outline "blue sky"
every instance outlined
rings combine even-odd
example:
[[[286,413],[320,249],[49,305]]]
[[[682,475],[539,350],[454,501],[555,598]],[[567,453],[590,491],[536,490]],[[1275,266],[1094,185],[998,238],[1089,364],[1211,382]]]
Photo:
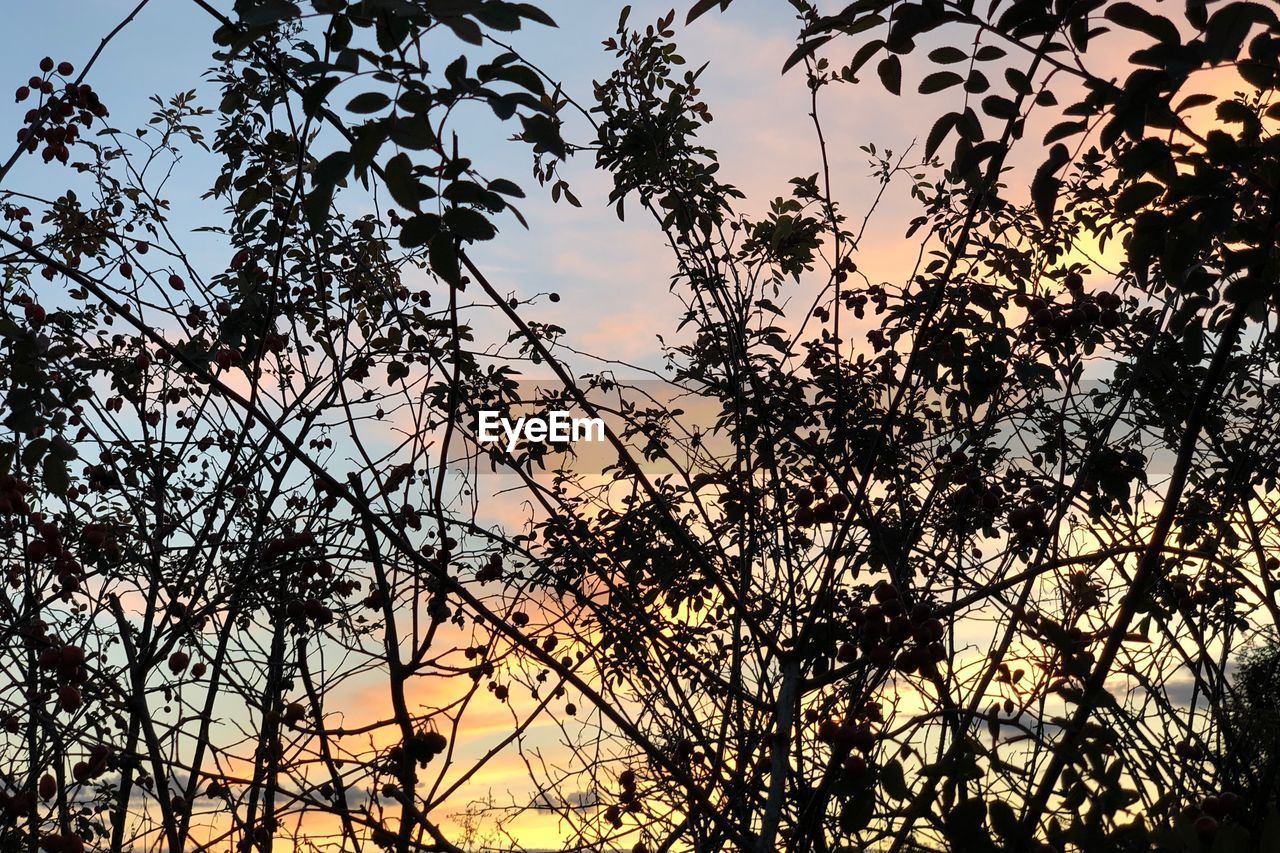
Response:
[[[670,269],[656,228],[640,217],[620,225],[606,205],[609,177],[593,173],[589,157],[580,156],[564,170],[585,208],[551,205],[531,179],[527,149],[489,131],[491,122],[467,141],[487,174],[513,177],[530,193],[522,208],[532,224],[527,234],[511,221],[499,239],[476,252],[503,287],[521,293],[556,290],[566,297],[558,305],[542,304],[536,318],[568,327],[575,345],[656,367],[656,333],[673,333],[679,307],[667,292]],[[780,78],[778,71],[791,47],[797,24],[787,3],[766,0],[739,0],[726,15],[710,13],[687,30],[680,26],[687,4],[677,8],[677,40],[690,64],[712,61],[703,79],[706,98],[717,118],[705,138],[722,151],[723,177],[749,191],[749,209],[762,210],[772,196],[787,192],[787,178],[816,171],[816,153],[806,115],[807,97],[801,74]],[[153,107],[148,98],[196,88],[208,106],[216,106],[217,96],[203,76],[211,63],[213,21],[189,0],[153,0],[108,47],[88,78],[112,111],[111,124],[122,129],[142,126]],[[0,61],[6,85],[20,86],[46,55],[82,66],[101,38],[133,9],[137,0],[60,0],[56,2],[13,4],[0,33]],[[511,37],[516,46],[582,102],[590,102],[591,81],[609,74],[612,59],[600,45],[614,30],[622,3],[553,0],[542,5],[561,25],[556,29],[536,27]],[[192,151],[179,166],[167,188],[178,233],[218,220],[218,206],[198,200],[211,182],[215,158]],[[885,121],[886,112],[874,106],[885,94],[863,91],[858,109],[838,109],[832,121],[879,143],[895,143],[914,131]],[[858,216],[867,170],[865,156],[837,136],[835,159]],[[46,193],[58,184],[38,158],[30,158],[10,175],[9,188],[35,187]],[[216,266],[227,260],[209,238],[191,237],[201,264]],[[653,21],[672,7],[667,3],[635,2],[632,24]],[[0,123],[16,131],[26,107],[0,96]],[[74,177],[64,169],[64,182],[72,185]],[[575,138],[590,139],[579,125]]]

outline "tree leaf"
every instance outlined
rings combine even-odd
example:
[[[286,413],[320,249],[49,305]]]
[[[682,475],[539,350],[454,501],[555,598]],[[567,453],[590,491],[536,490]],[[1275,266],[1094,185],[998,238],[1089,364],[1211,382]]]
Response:
[[[483,45],[483,32],[478,24],[468,18],[460,17],[446,17],[439,19],[441,23],[450,28],[458,38],[465,42],[478,46]]]
[[[57,455],[51,454],[45,457],[43,467],[43,482],[50,492],[59,496],[65,495],[70,484],[69,474],[66,461]]]
[[[686,25],[690,24],[698,18],[718,5],[722,11],[727,8],[731,0],[698,0],[690,9],[686,17]]]
[[[964,84],[965,90],[973,94],[977,94],[987,91],[990,87],[988,79],[981,71],[974,69],[970,73]]]
[[[489,181],[488,185],[488,189],[493,192],[509,196],[520,198],[526,197],[523,191],[516,183],[506,179],[499,178]]]
[[[1049,158],[1038,170],[1032,182],[1031,193],[1037,214],[1043,224],[1047,227],[1051,223],[1056,205],[1057,195],[1061,187],[1061,182],[1056,176],[1056,172],[1069,161],[1069,153],[1065,145],[1058,143],[1051,149]]]
[[[393,384],[408,377],[410,373],[409,365],[402,361],[398,360],[390,360],[387,366],[387,380],[388,384]]]
[[[453,238],[446,233],[440,232],[431,239],[428,254],[430,264],[433,272],[444,281],[451,284],[460,284],[461,276],[457,252]]]
[[[267,0],[249,7],[241,13],[240,18],[243,22],[252,26],[266,26],[284,20],[301,16],[301,10],[295,3],[284,0]]]
[[[1017,116],[1017,109],[1013,101],[998,95],[990,95],[982,100],[982,107],[984,112],[993,117],[1003,119],[1011,119]]]
[[[883,84],[888,91],[896,95],[901,95],[901,84],[902,70],[900,58],[895,55],[889,55],[878,64],[877,72]]]
[[[520,138],[529,143],[533,144],[535,152],[548,152],[562,160],[568,157],[567,146],[561,134],[560,127],[556,121],[545,115],[520,116],[523,129]]]
[[[821,46],[832,40],[833,35],[824,35],[803,42],[797,46],[784,63],[781,73],[785,74],[793,66],[810,56]]]
[[[414,150],[424,150],[436,144],[437,138],[435,132],[424,114],[410,116],[400,115],[387,121],[387,130],[390,140],[397,145]]]
[[[342,80],[336,76],[328,76],[320,79],[307,86],[303,93],[302,99],[304,111],[309,115],[317,115],[325,105],[327,98],[332,91]]]
[[[483,214],[473,208],[465,207],[452,207],[444,214],[444,222],[455,235],[469,241],[488,240],[496,236],[496,229]]]
[[[926,159],[932,158],[947,136],[956,125],[960,118],[960,114],[952,112],[944,114],[935,122],[926,139],[925,152]]]
[[[1119,2],[1111,5],[1106,9],[1105,18],[1127,29],[1142,32],[1159,41],[1170,44],[1179,44],[1181,40],[1176,26],[1168,19],[1150,12],[1131,2]]]
[[[431,213],[417,215],[405,220],[401,228],[400,243],[406,248],[414,248],[425,245],[434,239],[440,229],[440,219],[438,215]]]
[[[933,94],[964,82],[964,78],[955,72],[947,71],[942,71],[929,74],[920,82],[919,89],[920,94]]]
[[[1005,69],[1005,78],[1011,88],[1016,94],[1023,95],[1027,95],[1031,93],[1032,89],[1032,85],[1025,73],[1018,69],[1012,68]]]
[[[929,53],[929,59],[934,62],[940,64],[950,64],[960,62],[968,59],[968,55],[963,51],[953,46],[948,45],[935,49]]]
[[[1151,181],[1142,181],[1128,187],[1120,193],[1115,202],[1115,210],[1122,215],[1131,215],[1154,201],[1164,194],[1165,189],[1161,184]]]
[[[848,67],[848,73],[855,74],[861,69],[872,56],[884,47],[884,40],[872,40],[862,45],[855,53]]]
[[[1005,800],[994,798],[987,802],[989,817],[993,830],[1006,841],[1014,841],[1020,834],[1019,820],[1015,811]]]
[[[417,212],[420,207],[421,195],[418,182],[412,175],[412,162],[406,153],[401,152],[390,159],[384,168],[384,173],[386,177],[386,185],[394,200],[404,208]]]
[[[391,104],[391,98],[383,92],[365,92],[352,99],[347,106],[348,111],[363,114],[368,114],[381,111]]]
[[[33,471],[47,452],[49,448],[49,443],[48,439],[42,438],[37,438],[30,441],[25,447],[21,456],[21,464],[27,469]]]
[[[897,800],[904,800],[910,796],[910,792],[906,785],[904,771],[900,761],[895,759],[888,762],[881,767],[879,778],[885,793]]]
[[[532,4],[526,3],[514,3],[513,6],[521,17],[542,25],[553,28],[558,28],[558,25],[552,17],[540,8]]]
[[[1277,21],[1275,12],[1259,3],[1251,2],[1234,2],[1217,10],[1207,22],[1203,50],[1206,62],[1213,64],[1234,60],[1238,57],[1241,48],[1254,24],[1274,25]]]
[[[1044,144],[1050,144],[1080,133],[1086,130],[1088,126],[1086,121],[1069,121],[1059,123],[1050,129],[1046,134],[1043,140]]]
[[[344,179],[351,169],[351,156],[349,151],[341,150],[332,153],[323,159],[316,167],[313,173],[313,188],[305,200],[303,205],[306,218],[313,229],[319,230],[327,219],[332,200],[338,183]]]

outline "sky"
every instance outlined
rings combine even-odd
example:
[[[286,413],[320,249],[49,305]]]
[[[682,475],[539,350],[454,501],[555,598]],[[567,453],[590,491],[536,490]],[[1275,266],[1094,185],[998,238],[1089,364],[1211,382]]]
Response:
[[[639,218],[620,224],[606,202],[610,181],[583,155],[565,165],[565,174],[584,206],[553,205],[530,177],[527,150],[477,126],[472,144],[485,174],[516,179],[530,196],[521,207],[531,226],[526,232],[510,219],[498,239],[473,253],[501,289],[525,295],[556,290],[562,301],[538,304],[533,319],[565,326],[572,346],[654,369],[660,364],[657,334],[672,340],[679,304],[668,292],[671,265],[658,231]],[[747,193],[739,209],[759,214],[774,196],[788,193],[788,179],[817,171],[818,155],[803,75],[795,71],[783,77],[779,70],[793,47],[797,24],[788,5],[778,0],[737,0],[727,14],[710,13],[688,28],[681,26],[688,0],[677,8],[677,41],[690,65],[710,64],[701,81],[714,118],[702,141],[721,152],[722,178]],[[217,93],[204,76],[212,61],[212,19],[189,0],[154,0],[108,46],[88,79],[112,111],[111,124],[123,128],[142,127],[153,106],[148,100],[195,88],[205,105],[217,107]],[[822,112],[837,195],[854,221],[860,221],[878,190],[863,143],[898,152],[925,133],[943,95],[895,97],[885,92],[871,77],[870,85],[833,89],[824,96]],[[8,4],[0,34],[0,92],[23,84],[45,54],[81,67],[103,37],[135,7],[137,0],[46,0]],[[590,102],[592,81],[608,75],[612,60],[600,42],[613,34],[621,4],[599,0],[548,0],[540,4],[560,23],[558,29],[535,28],[512,37],[512,43],[581,102]],[[906,280],[920,246],[905,237],[906,223],[916,209],[904,186],[893,186],[886,195],[859,251],[858,264],[871,280]],[[216,159],[192,150],[177,167],[167,191],[175,206],[171,225],[197,248],[196,257],[212,271],[226,262],[224,249],[213,239],[190,232],[219,220],[218,205],[199,198],[212,182]],[[50,189],[50,169],[32,158],[18,163],[7,188]],[[502,707],[492,702],[492,728],[473,732],[472,749],[485,750],[509,728]],[[1033,129],[1014,163],[1024,172],[1044,155]],[[632,24],[645,24],[666,13],[670,3],[635,2]],[[26,107],[1,97],[0,127],[17,129]],[[501,784],[517,765],[498,761],[475,784]],[[577,123],[568,135],[587,142],[587,128]],[[361,714],[361,700],[349,699],[352,717]],[[1127,52],[1116,51],[1117,70]]]
[[[569,328],[572,346],[657,368],[657,333],[671,338],[677,304],[668,291],[671,270],[658,232],[638,217],[620,224],[607,204],[608,177],[593,173],[591,160],[581,156],[565,169],[583,208],[551,204],[530,176],[527,150],[478,129],[473,140],[486,174],[507,176],[521,182],[529,196],[522,208],[531,226],[527,232],[511,221],[496,242],[477,248],[476,256],[502,289],[524,294],[555,290],[564,298],[558,303],[540,302],[537,319]],[[758,211],[775,195],[786,192],[789,177],[813,172],[814,153],[802,77],[777,73],[790,50],[795,25],[785,4],[743,0],[729,17],[707,16],[678,38],[690,63],[711,62],[702,82],[716,119],[705,140],[722,151],[725,178],[745,190]],[[111,110],[110,125],[127,130],[144,126],[154,106],[148,98],[195,89],[205,105],[216,108],[219,96],[204,76],[212,61],[212,20],[194,4],[183,0],[154,0],[104,50],[88,80]],[[21,85],[46,55],[82,67],[103,37],[136,6],[135,0],[54,0],[11,5],[0,33],[0,84]],[[561,26],[518,34],[511,41],[579,100],[590,101],[591,81],[608,75],[612,60],[600,44],[615,30],[620,4],[582,0],[544,4]],[[189,148],[166,187],[174,208],[170,224],[208,275],[227,263],[227,253],[217,240],[194,230],[220,220],[219,204],[199,199],[212,182],[218,159]],[[462,757],[481,755],[511,730],[511,710],[482,691],[467,715]],[[527,802],[521,760],[509,751],[478,774],[453,802],[491,795],[499,802]],[[385,680],[374,672],[325,704],[341,711],[343,724],[354,727],[384,716]],[[6,182],[8,188],[46,194],[77,181],[71,171],[24,157]],[[884,111],[869,105],[837,118],[838,124],[894,146],[907,130],[883,123]],[[532,811],[511,828],[527,846],[554,845],[559,833],[552,815]],[[840,173],[867,175],[866,155],[843,143],[835,153]],[[534,747],[551,745],[563,734],[547,721],[531,727],[525,742]],[[18,128],[27,106],[0,97],[0,127]],[[669,5],[637,2],[631,21],[641,25],[666,13]],[[424,685],[410,699],[429,707],[448,700]],[[570,129],[586,141],[585,126]]]
[[[492,132],[488,122],[467,142],[486,174],[517,179],[529,196],[521,207],[531,226],[526,232],[510,219],[501,238],[474,251],[501,287],[521,294],[557,290],[564,299],[557,305],[542,303],[537,319],[567,327],[572,346],[651,367],[658,366],[656,333],[672,334],[677,305],[667,292],[670,270],[657,229],[640,222],[619,223],[606,204],[610,178],[593,171],[590,156],[579,155],[563,168],[583,208],[552,204],[532,179],[527,150]],[[701,82],[715,119],[702,140],[721,152],[723,178],[748,193],[741,210],[761,213],[773,197],[789,193],[788,179],[816,171],[816,149],[803,76],[797,70],[784,77],[778,72],[792,48],[797,23],[786,3],[740,0],[726,15],[709,14],[685,29],[682,8],[677,13],[677,41],[690,66],[710,62]],[[194,4],[183,0],[154,0],[109,44],[89,79],[111,110],[111,125],[124,129],[143,126],[153,107],[149,99],[195,88],[206,106],[217,107],[217,94],[203,75],[211,64],[211,18]],[[13,5],[0,32],[1,69],[16,89],[46,55],[81,66],[103,37],[133,9],[137,0],[56,0]],[[621,4],[591,0],[554,0],[543,5],[560,25],[554,29],[534,26],[512,36],[511,42],[583,104],[591,101],[591,81],[605,77],[613,66],[601,42],[614,33]],[[906,113],[891,95],[867,85],[854,100],[841,93],[825,114],[837,189],[858,219],[877,188],[866,156],[852,140],[898,150],[925,131],[898,120]],[[167,186],[174,203],[173,223],[180,234],[218,219],[217,205],[198,198],[211,182],[216,159],[191,150]],[[868,253],[884,260],[874,271],[891,278],[914,254],[902,239],[903,216],[911,205],[904,190],[890,194],[867,239]],[[35,157],[17,167],[9,186],[22,188],[33,178],[47,192],[48,173]],[[630,23],[643,25],[668,12],[669,3],[635,2]],[[226,263],[213,240],[192,234],[185,237],[207,264]],[[0,102],[0,126],[16,128],[27,105]],[[590,131],[580,120],[567,131],[575,140],[590,142]]]

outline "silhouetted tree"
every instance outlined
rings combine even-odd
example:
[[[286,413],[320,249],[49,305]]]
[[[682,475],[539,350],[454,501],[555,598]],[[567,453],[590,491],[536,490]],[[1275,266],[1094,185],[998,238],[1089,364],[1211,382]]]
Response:
[[[815,139],[813,166],[755,215],[700,134],[713,112],[674,42],[675,12],[636,26],[625,9],[608,48],[616,68],[589,91],[550,79],[502,34],[552,20],[533,4],[483,0],[237,0],[232,9],[196,0],[215,30],[217,111],[189,92],[161,101],[145,133],[114,129],[84,70],[48,59],[16,94],[32,106],[0,183],[26,154],[44,158],[49,192],[5,195],[0,529],[8,586],[0,601],[0,843],[16,849],[464,849],[490,817],[498,847],[523,849],[509,819],[534,808],[559,814],[570,850],[1271,849],[1273,827],[1231,799],[1241,756],[1211,746],[1266,720],[1252,692],[1267,667],[1247,659],[1233,700],[1225,662],[1280,616],[1275,490],[1280,461],[1277,331],[1280,19],[1265,3],[1187,1],[1173,18],[1116,0],[859,0],[836,12],[796,0],[798,44],[782,70],[806,81]],[[561,164],[585,155],[614,180],[608,205],[666,236],[681,336],[666,345],[665,396],[581,366],[558,327],[532,319],[537,299],[503,292],[471,252],[521,219],[513,179],[485,174],[453,132],[460,111],[483,107],[532,157],[534,182],[555,200],[578,205]],[[832,195],[830,146],[823,119],[827,92],[866,85],[938,96],[919,154],[864,149],[883,185],[906,183],[920,210],[902,229],[920,244],[919,263],[898,281],[871,281],[858,264],[875,201],[855,208]],[[476,412],[525,406],[517,380],[528,361],[555,380],[533,405],[608,417],[608,462],[585,471],[562,446],[478,442]],[[168,169],[191,146],[212,151],[226,264],[199,262],[169,222]],[[500,754],[524,758],[532,800],[468,807],[458,792]],[[479,472],[492,466],[519,478],[525,523],[498,524],[481,512]],[[483,706],[510,711],[510,731],[481,756],[458,749]],[[562,736],[555,756],[526,739],[544,721]],[[1194,85],[1207,70],[1232,73],[1231,96]],[[698,0],[685,20],[731,8],[731,0]],[[1012,165],[1022,145],[1040,164],[1024,177]],[[1131,50],[1123,79],[1113,77],[1116,43]],[[352,724],[354,694],[378,712]]]

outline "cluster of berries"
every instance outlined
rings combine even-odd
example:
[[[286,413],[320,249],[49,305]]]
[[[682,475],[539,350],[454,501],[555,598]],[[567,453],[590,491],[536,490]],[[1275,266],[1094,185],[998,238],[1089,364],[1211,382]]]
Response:
[[[61,645],[45,637],[49,644],[41,652],[38,659],[40,667],[50,673],[58,687],[58,706],[63,712],[72,713],[79,709],[82,703],[82,697],[80,687],[89,677],[85,666],[86,656],[82,648],[72,645]]]
[[[4,205],[4,218],[6,222],[17,222],[19,230],[23,236],[23,244],[29,247],[34,243],[31,235],[35,226],[30,220],[31,212],[27,206]]]
[[[41,76],[32,76],[27,85],[19,87],[15,94],[15,102],[26,101],[36,91],[45,97],[43,103],[27,112],[24,120],[25,126],[18,131],[16,140],[30,152],[35,152],[44,143],[43,158],[46,163],[55,159],[63,163],[68,163],[70,146],[79,139],[79,126],[90,127],[95,119],[105,118],[109,113],[98,96],[88,84],[67,82],[59,94],[51,75],[55,70],[55,62],[47,56],[40,63]],[[74,68],[68,61],[56,65],[56,73],[64,78],[73,73]]]
[[[856,712],[842,720],[827,718],[819,722],[816,735],[818,741],[831,747],[834,755],[847,775],[853,780],[865,775],[869,765],[868,758],[876,743],[875,725],[883,721],[883,713],[879,703],[869,702]],[[811,722],[818,721],[819,714],[811,709],[806,715],[806,719]]]
[[[1184,816],[1191,821],[1198,836],[1207,843],[1213,838],[1223,823],[1231,818],[1241,808],[1242,800],[1240,796],[1232,792],[1220,792],[1205,797],[1198,803],[1190,803],[1183,811]]]
[[[1007,516],[1010,527],[1016,539],[1022,542],[1039,540],[1050,533],[1048,521],[1051,517],[1052,503],[1052,494],[1048,488],[1037,482],[1028,489],[1019,505],[1010,509]]]
[[[490,554],[485,565],[476,572],[476,581],[483,583],[491,581],[498,580],[502,577],[502,559],[499,553],[495,552]]]
[[[61,531],[55,521],[46,521],[41,513],[32,513],[30,519],[36,535],[29,539],[25,549],[25,555],[29,563],[51,563],[51,568],[57,577],[63,593],[67,595],[78,590],[83,576],[83,570],[75,555],[65,547]],[[14,579],[11,574],[9,580],[12,585]]]
[[[1076,271],[1065,276],[1064,283],[1072,298],[1070,302],[1051,302],[1040,297],[1019,295],[1016,300],[1027,312],[1025,335],[1034,336],[1044,341],[1065,340],[1078,337],[1097,327],[1112,329],[1120,325],[1124,318],[1120,311],[1123,301],[1119,295],[1105,291],[1090,295],[1084,291],[1083,277]]]
[[[822,524],[835,524],[843,517],[850,505],[849,499],[841,492],[827,493],[828,480],[825,476],[819,475],[814,477],[807,488],[802,488],[795,492],[793,499],[797,507],[794,517],[797,526],[806,527]]]
[[[87,759],[76,762],[72,769],[72,778],[78,783],[83,784],[101,776],[108,771],[112,753],[111,748],[103,744],[97,744],[91,748]]]
[[[935,615],[932,605],[926,602],[918,602],[907,613],[898,589],[891,583],[881,582],[872,590],[875,602],[864,608],[854,608],[850,615],[858,640],[842,644],[837,652],[837,659],[846,663],[856,660],[859,646],[873,665],[886,667],[893,666],[904,674],[920,673],[928,677],[937,676],[938,665],[946,659],[947,653],[942,641],[945,631],[943,624]]]
[[[642,811],[641,801],[637,794],[637,780],[635,772],[630,769],[626,769],[619,776],[618,780],[621,788],[618,804],[610,805],[604,812],[605,819],[615,828],[620,828],[623,823],[623,812],[637,814]]]
[[[413,734],[401,744],[394,747],[389,751],[388,756],[392,769],[397,768],[403,756],[406,755],[424,769],[433,758],[444,751],[448,745],[448,739],[440,732],[433,730],[427,730]]]
[[[949,495],[951,502],[956,509],[970,512],[975,510],[989,515],[995,512],[1002,506],[1005,496],[1003,488],[999,482],[989,482],[978,464],[970,460],[963,451],[956,451],[950,455],[944,466],[946,479],[959,487]]]
[[[25,515],[30,512],[30,508],[26,501],[25,497],[30,490],[29,485],[22,479],[9,474],[0,475],[0,515]]]
[[[310,624],[316,627],[322,627],[333,623],[334,613],[324,600],[330,596],[347,597],[360,588],[359,582],[353,579],[334,580],[333,566],[327,562],[301,557],[301,552],[315,545],[315,535],[308,530],[269,541],[263,551],[263,559],[269,562],[278,562],[280,570],[292,589],[291,597],[285,602],[285,616],[300,627]]]
[[[88,758],[75,764],[72,773],[75,782],[83,784],[105,773],[111,756],[111,749],[104,745],[96,745],[90,751]],[[44,834],[40,840],[40,849],[49,853],[84,853],[86,847],[82,838],[74,832]],[[35,807],[35,796],[30,792],[10,792],[0,791],[0,809],[14,816],[29,815]],[[52,801],[58,792],[58,784],[54,775],[46,773],[40,780],[38,786],[39,797],[45,801]]]
[[[40,841],[40,849],[49,853],[83,853],[86,849],[84,841],[74,832],[45,834]]]
[[[1080,487],[1083,492],[1095,496],[1126,497],[1130,492],[1131,484],[1143,476],[1147,466],[1147,461],[1142,452],[1136,448],[1120,449],[1109,447],[1104,447],[1098,450],[1080,477]]]
[[[319,626],[327,625],[333,621],[333,614],[330,608],[323,603],[323,598],[332,594],[344,597],[349,596],[360,588],[360,582],[350,578],[335,580],[333,566],[326,561],[304,560],[297,567],[291,580],[296,592],[295,597],[286,602],[286,615],[292,620],[300,623],[308,620]]]

